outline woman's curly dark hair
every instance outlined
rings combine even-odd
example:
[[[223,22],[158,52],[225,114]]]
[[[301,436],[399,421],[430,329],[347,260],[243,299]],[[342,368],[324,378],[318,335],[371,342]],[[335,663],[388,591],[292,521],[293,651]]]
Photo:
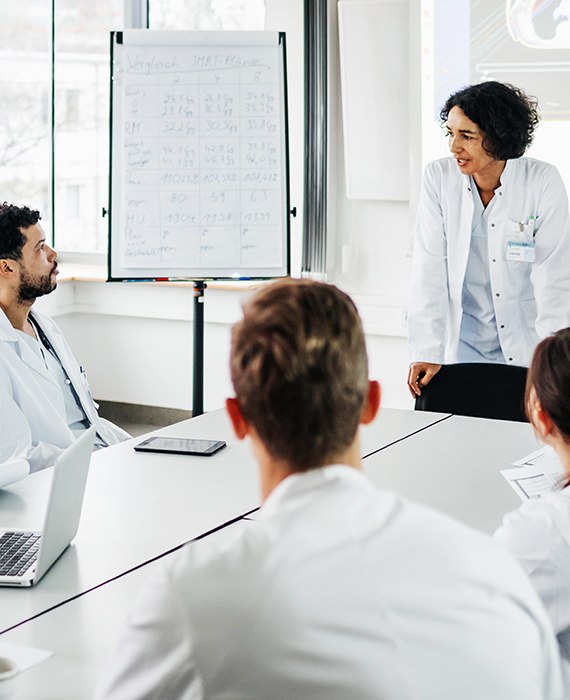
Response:
[[[532,142],[535,128],[539,122],[538,103],[536,99],[528,96],[520,89],[512,85],[493,81],[489,81],[467,87],[451,95],[440,112],[441,122],[446,122],[452,108],[456,106],[484,132],[483,147],[488,154],[498,160],[506,160],[521,157]]]

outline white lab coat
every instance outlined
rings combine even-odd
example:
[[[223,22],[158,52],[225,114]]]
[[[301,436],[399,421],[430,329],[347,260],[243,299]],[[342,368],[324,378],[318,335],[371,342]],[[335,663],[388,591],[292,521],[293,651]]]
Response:
[[[570,700],[570,485],[558,493],[550,492],[538,499],[527,501],[517,510],[506,515],[502,526],[496,531],[494,538],[503,545],[516,557],[529,576],[545,607],[558,640],[561,657],[564,686],[564,699]]]
[[[22,458],[28,461],[31,472],[53,465],[58,456],[76,439],[67,424],[64,397],[60,385],[46,369],[45,365],[15,330],[2,310],[0,310],[0,463]],[[55,349],[77,393],[89,422],[96,427],[97,433],[106,444],[114,444],[130,437],[126,432],[109,422],[99,417],[89,391],[87,380],[77,363],[61,332],[53,320],[37,311],[31,311],[34,317]]]
[[[490,205],[488,238],[491,285],[499,338],[507,364],[529,366],[536,343],[554,331],[570,326],[570,230],[568,201],[563,182],[556,168],[544,162],[522,157],[507,161],[501,177],[501,183]],[[457,363],[459,336],[462,314],[462,292],[469,252],[474,206],[469,177],[461,174],[453,158],[446,158],[429,163],[425,171],[417,222],[409,307],[409,344],[411,362]],[[507,241],[533,242],[532,216],[534,220],[535,259],[533,263],[506,260]],[[524,231],[520,231],[520,222],[524,222]]]
[[[231,542],[218,550],[206,538],[183,549],[154,577],[136,605],[97,697],[107,700],[198,700],[291,700],[296,697],[308,700],[542,700],[561,697],[559,663],[555,640],[537,595],[517,563],[487,537],[438,513],[375,489],[361,472],[348,466],[337,465],[287,477],[270,495],[260,511],[259,521],[240,527]]]

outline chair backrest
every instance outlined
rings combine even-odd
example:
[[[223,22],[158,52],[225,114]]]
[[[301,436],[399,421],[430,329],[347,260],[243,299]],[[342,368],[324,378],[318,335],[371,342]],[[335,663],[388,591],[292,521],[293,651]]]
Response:
[[[526,422],[524,397],[527,369],[523,367],[486,363],[464,363],[443,366],[426,387],[422,388],[422,395],[416,399],[415,410],[421,410],[456,414],[470,416]]]

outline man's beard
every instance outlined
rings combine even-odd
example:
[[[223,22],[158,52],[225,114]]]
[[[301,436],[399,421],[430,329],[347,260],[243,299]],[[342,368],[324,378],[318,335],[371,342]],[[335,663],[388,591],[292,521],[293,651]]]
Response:
[[[35,300],[36,298],[50,293],[55,289],[57,285],[56,281],[52,279],[52,274],[57,268],[57,263],[55,263],[50,273],[44,276],[38,276],[29,274],[23,269],[21,269],[20,287],[18,293],[18,301],[21,303]]]

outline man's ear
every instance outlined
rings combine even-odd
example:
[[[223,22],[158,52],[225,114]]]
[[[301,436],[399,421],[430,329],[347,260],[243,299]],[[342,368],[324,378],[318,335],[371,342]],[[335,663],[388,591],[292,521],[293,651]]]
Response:
[[[15,268],[14,261],[10,259],[0,259],[0,277],[5,278],[12,278],[15,272]]]
[[[362,424],[369,424],[373,422],[377,415],[380,405],[381,391],[379,383],[376,381],[369,381],[368,395],[361,413],[360,422]]]
[[[249,428],[243,417],[238,403],[236,398],[228,398],[226,401],[226,409],[233,427],[235,433],[238,439],[242,440],[249,434]]]

